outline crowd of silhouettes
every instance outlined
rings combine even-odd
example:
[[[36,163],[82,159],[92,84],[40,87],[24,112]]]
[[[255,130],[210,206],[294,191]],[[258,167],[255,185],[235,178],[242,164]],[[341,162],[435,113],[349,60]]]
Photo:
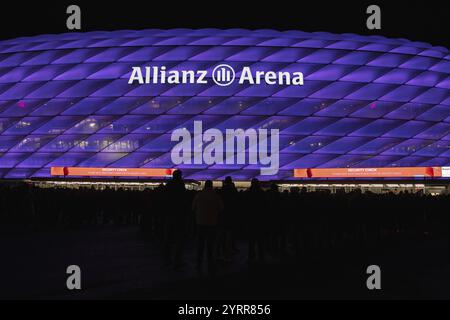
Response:
[[[352,247],[368,247],[398,241],[442,236],[447,234],[450,226],[449,212],[450,196],[444,195],[434,196],[421,193],[402,192],[397,194],[354,191],[332,193],[328,190],[311,192],[295,187],[280,192],[276,183],[264,188],[257,179],[252,179],[249,190],[238,190],[229,176],[223,182],[222,187],[214,189],[212,181],[206,181],[202,191],[187,190],[181,171],[177,170],[166,184],[161,184],[157,188],[140,191],[106,189],[102,190],[57,188],[40,188],[30,184],[2,185],[0,189],[0,219],[2,225],[11,230],[16,226],[26,230],[45,230],[49,228],[73,228],[89,226],[138,225],[143,235],[159,244],[162,254],[162,260],[166,265],[181,268],[186,264],[186,251],[189,246],[194,247],[196,260],[192,262],[200,269],[205,265],[214,270],[219,263],[231,263],[238,251],[245,252],[249,262],[264,262],[268,259],[301,256],[304,252]]]

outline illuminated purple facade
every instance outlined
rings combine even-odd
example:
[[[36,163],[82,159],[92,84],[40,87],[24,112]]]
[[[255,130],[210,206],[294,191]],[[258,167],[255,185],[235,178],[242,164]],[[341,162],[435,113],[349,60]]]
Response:
[[[450,166],[450,54],[446,48],[406,40],[349,34],[311,33],[296,31],[281,32],[269,30],[174,29],[162,30],[73,33],[15,39],[0,42],[0,179],[15,179],[50,176],[50,167],[182,168],[187,179],[222,179],[229,174],[239,181],[253,178],[285,180],[292,178],[294,168],[324,168],[412,166]],[[259,167],[254,165],[186,164],[175,166],[171,159],[171,151],[176,144],[171,139],[171,133],[178,128],[192,129],[194,121],[201,121],[205,129],[251,128],[279,129],[279,172],[274,176],[260,176]],[[218,64],[228,64],[238,71],[245,66],[264,71],[285,72],[302,71],[305,83],[301,86],[257,84],[234,84],[224,87],[210,81],[206,84],[128,84],[133,67],[166,66],[168,70],[208,70],[208,78]]]

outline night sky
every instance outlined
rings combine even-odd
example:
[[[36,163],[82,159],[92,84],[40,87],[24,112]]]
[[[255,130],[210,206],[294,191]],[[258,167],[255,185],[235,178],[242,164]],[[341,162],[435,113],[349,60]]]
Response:
[[[0,39],[4,39],[48,33],[66,33],[66,7],[71,4],[78,4],[82,10],[82,31],[160,28],[164,29],[181,27],[190,28],[245,28],[252,29],[267,28],[281,30],[324,31],[335,33],[351,33],[375,35],[397,38],[405,38],[416,41],[421,41],[450,48],[450,32],[449,12],[444,6],[444,1],[425,0],[417,1],[392,0],[388,1],[322,1],[318,0],[310,1],[299,0],[295,1],[278,0],[274,1],[236,1],[232,0],[203,2],[198,1],[142,0],[110,1],[70,1],[61,0],[32,2],[24,1],[3,1],[0,8]],[[366,7],[371,4],[378,4],[382,10],[382,29],[378,31],[371,31],[366,28]]]

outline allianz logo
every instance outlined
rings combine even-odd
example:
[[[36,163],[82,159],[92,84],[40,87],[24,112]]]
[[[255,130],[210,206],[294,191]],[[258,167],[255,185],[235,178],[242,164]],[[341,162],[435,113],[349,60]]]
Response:
[[[212,73],[208,78],[208,70],[170,70],[165,66],[159,66],[132,67],[132,72],[127,83],[131,85],[137,83],[141,85],[148,84],[207,84],[210,79],[218,86],[228,86],[235,83],[242,85],[255,85],[264,84],[271,85],[302,86],[304,83],[304,77],[302,72],[274,71],[268,71],[254,70],[249,66],[245,66],[238,72],[231,66],[227,64],[220,64],[213,69]]]

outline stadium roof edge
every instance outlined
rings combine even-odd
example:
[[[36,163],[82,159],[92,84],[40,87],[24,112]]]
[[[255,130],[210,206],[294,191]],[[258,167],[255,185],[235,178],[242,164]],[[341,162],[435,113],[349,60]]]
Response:
[[[291,30],[281,31],[273,29],[246,29],[236,28],[230,29],[208,28],[200,29],[178,28],[172,29],[147,29],[137,30],[127,29],[111,31],[70,32],[55,34],[46,34],[8,39],[0,41],[0,45],[14,45],[31,42],[37,42],[73,40],[79,39],[79,37],[97,39],[115,37],[122,37],[126,38],[151,36],[155,37],[182,36],[202,37],[210,35],[228,37],[239,36],[262,37],[301,38],[307,37],[323,40],[346,41],[367,41],[373,43],[380,43],[396,45],[404,45],[439,51],[445,53],[450,52],[448,48],[441,46],[433,46],[429,43],[417,41],[412,41],[402,38],[389,38],[377,35],[360,35],[353,33],[349,33],[337,34],[323,31],[307,32],[296,30]]]

